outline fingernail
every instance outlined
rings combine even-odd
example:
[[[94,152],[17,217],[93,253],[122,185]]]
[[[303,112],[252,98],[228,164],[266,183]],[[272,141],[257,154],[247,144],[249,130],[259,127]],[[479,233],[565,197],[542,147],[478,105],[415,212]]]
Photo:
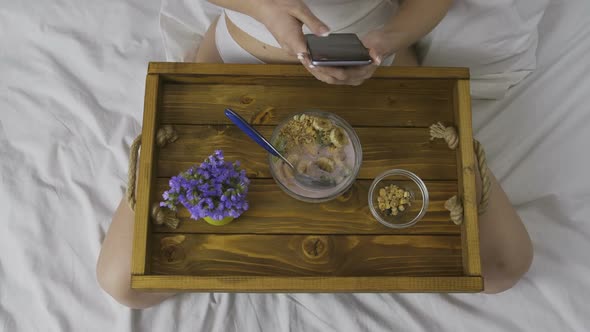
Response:
[[[321,27],[319,30],[320,36],[325,37],[326,37],[330,34],[330,30],[326,27]]]
[[[299,60],[303,60],[304,58],[304,54],[303,52],[299,52],[298,54],[297,52],[297,57]]]
[[[316,68],[316,66],[312,64],[311,63],[308,67],[312,69]]]
[[[375,63],[376,65],[380,65],[382,61],[382,58],[379,56],[378,55],[375,59]]]

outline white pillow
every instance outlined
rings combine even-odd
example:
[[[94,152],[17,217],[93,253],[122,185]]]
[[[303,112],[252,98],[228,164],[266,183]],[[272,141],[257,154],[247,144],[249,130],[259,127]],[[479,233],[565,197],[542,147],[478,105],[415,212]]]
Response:
[[[429,66],[469,67],[472,75],[472,96],[489,99],[501,98],[511,86],[518,83],[536,67],[536,51],[538,39],[538,25],[550,0],[456,0],[446,16],[434,30],[418,44],[418,54],[422,65]]]

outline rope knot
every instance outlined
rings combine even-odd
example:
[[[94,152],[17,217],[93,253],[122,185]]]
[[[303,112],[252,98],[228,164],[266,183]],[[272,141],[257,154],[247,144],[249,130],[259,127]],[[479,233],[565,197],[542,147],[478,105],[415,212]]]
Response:
[[[167,208],[160,207],[158,203],[154,203],[152,207],[151,214],[153,221],[156,225],[160,225],[164,224],[169,227],[173,229],[178,228],[179,220],[175,212]]]
[[[128,185],[126,193],[126,197],[131,210],[135,211],[136,202],[135,193],[136,181],[137,163],[139,152],[141,145],[141,139],[142,135],[140,133],[134,140],[130,148],[130,153],[128,171]]]
[[[461,202],[457,196],[455,195],[446,201],[444,204],[445,209],[449,210],[451,219],[456,225],[460,225],[463,221],[463,212],[464,212],[462,203]]]
[[[438,138],[441,138],[445,140],[449,147],[449,148],[454,150],[458,146],[459,138],[457,132],[455,128],[451,126],[445,127],[441,122],[437,122],[437,123],[430,126],[430,131],[431,141]]]
[[[142,136],[140,133],[134,140],[130,148],[130,152],[128,174],[128,184],[126,193],[126,197],[129,205],[132,210],[135,211],[136,203],[135,190],[136,186],[137,166],[139,154],[139,150],[141,147],[141,142]],[[163,209],[158,206],[152,208],[152,217],[157,225],[165,224],[172,228],[177,228],[179,221],[174,212],[167,209]],[[163,147],[177,140],[179,136],[171,125],[164,125],[156,132],[156,146]]]
[[[156,143],[159,147],[163,147],[170,143],[174,142],[178,139],[178,135],[174,129],[173,126],[169,125],[164,125],[157,131],[156,138]]]

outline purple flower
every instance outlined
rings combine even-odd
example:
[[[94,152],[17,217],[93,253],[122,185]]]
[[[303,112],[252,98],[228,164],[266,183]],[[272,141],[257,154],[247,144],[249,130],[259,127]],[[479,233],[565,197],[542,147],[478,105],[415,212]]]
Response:
[[[248,204],[246,199],[249,182],[245,170],[240,169],[239,162],[232,163],[225,161],[222,150],[217,150],[198,166],[194,166],[178,175],[171,178],[169,182],[169,189],[163,195],[164,201],[159,205],[176,211],[177,207],[182,205],[189,211],[192,219],[200,219],[204,217],[210,217],[218,220],[228,217],[237,218],[248,209]]]

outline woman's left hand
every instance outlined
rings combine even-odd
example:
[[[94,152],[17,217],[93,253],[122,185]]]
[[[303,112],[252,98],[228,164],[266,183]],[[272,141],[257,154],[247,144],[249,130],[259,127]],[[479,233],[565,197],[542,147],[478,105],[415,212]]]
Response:
[[[298,54],[298,58],[311,74],[319,80],[329,84],[346,85],[350,85],[357,86],[363,83],[367,79],[371,77],[384,58],[394,53],[393,45],[393,41],[388,39],[389,35],[382,30],[376,30],[369,33],[361,39],[362,43],[368,50],[373,62],[372,64],[363,66],[339,67],[317,66],[312,65],[308,54]]]

